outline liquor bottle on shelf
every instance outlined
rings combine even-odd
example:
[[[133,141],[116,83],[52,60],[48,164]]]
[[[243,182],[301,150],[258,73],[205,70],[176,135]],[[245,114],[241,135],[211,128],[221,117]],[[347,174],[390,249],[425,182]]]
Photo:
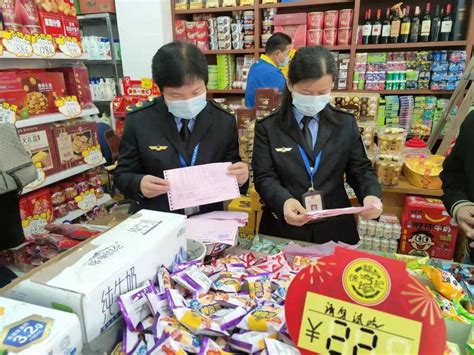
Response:
[[[390,36],[390,43],[398,43],[399,38],[400,34],[400,27],[401,23],[400,21],[399,10],[397,9],[393,9],[392,7],[391,25]]]
[[[446,12],[444,16],[442,17],[440,35],[440,41],[449,41],[450,39],[451,34],[453,25],[453,23],[451,15],[451,5],[449,2],[446,7]]]
[[[439,40],[439,37],[441,25],[441,18],[443,15],[443,11],[441,8],[441,16],[440,13],[440,6],[438,5],[437,4],[434,18],[432,19],[431,26],[430,41],[434,42]]]
[[[408,43],[409,35],[410,35],[411,23],[409,15],[410,11],[410,7],[408,5],[404,10],[404,15],[402,19],[401,18],[401,23],[400,36],[399,43]]]
[[[390,30],[391,26],[390,21],[390,8],[387,8],[385,21],[383,21],[381,35],[379,42],[379,43],[386,44],[389,42],[390,34]]]
[[[371,9],[370,9],[366,11],[365,17],[365,21],[363,26],[362,43],[363,44],[369,44],[370,39],[372,31],[372,24],[370,20],[371,16]]]
[[[370,43],[373,44],[377,44],[379,43],[382,29],[381,16],[381,8],[377,9],[376,18],[372,25],[372,31],[370,39]]]
[[[467,5],[466,0],[458,0],[455,14],[455,18],[453,27],[452,36],[452,40],[455,41],[463,40],[465,35],[466,27],[465,29],[466,24],[467,14]]]
[[[415,6],[415,12],[414,16],[411,21],[410,37],[409,39],[411,43],[415,43],[419,41],[418,40],[420,33],[420,25],[421,21],[420,17],[421,11],[419,6]]]
[[[426,5],[425,13],[422,18],[421,23],[421,27],[419,41],[422,42],[428,42],[431,28],[430,4],[429,2],[428,2]]]

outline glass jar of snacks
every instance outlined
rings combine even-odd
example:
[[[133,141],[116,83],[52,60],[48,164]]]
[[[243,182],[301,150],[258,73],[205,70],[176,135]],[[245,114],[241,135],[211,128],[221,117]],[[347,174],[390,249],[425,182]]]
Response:
[[[403,163],[403,159],[399,155],[391,154],[380,154],[375,163],[375,170],[379,181],[382,186],[397,186],[402,171]]]
[[[66,200],[66,196],[64,192],[61,188],[61,186],[57,185],[59,186],[52,186],[54,187],[50,188],[51,198],[53,206],[58,206],[64,204],[64,203]]]
[[[76,187],[77,193],[80,194],[85,192],[89,190],[89,184],[87,179],[85,175],[79,175],[81,176],[77,176],[74,180]]]
[[[405,142],[403,151],[403,155],[405,160],[413,158],[420,158],[424,159],[431,155],[429,148],[427,143],[418,137],[415,137]]]
[[[378,142],[379,152],[382,154],[401,154],[402,152],[406,136],[405,129],[398,127],[384,126],[379,128],[378,135]]]
[[[75,198],[78,194],[76,187],[74,183],[70,181],[63,183],[61,186],[64,192],[66,199],[66,201],[74,201]]]

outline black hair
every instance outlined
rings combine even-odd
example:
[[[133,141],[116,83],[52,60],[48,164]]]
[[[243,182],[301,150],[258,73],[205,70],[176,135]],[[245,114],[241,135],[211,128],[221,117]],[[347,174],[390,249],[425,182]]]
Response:
[[[287,48],[286,47],[292,43],[291,37],[284,33],[277,32],[272,35],[268,40],[265,47],[265,54],[272,54],[278,50],[283,51]]]
[[[289,84],[294,85],[301,81],[308,80],[317,80],[326,75],[330,75],[334,78],[337,72],[335,59],[332,53],[326,48],[319,46],[308,46],[299,49],[293,58],[290,62],[288,73],[288,80]],[[291,110],[292,104],[292,96],[287,86],[284,86],[282,104],[279,111],[282,118],[287,117]]]
[[[166,87],[179,87],[195,79],[200,79],[204,81],[207,86],[208,79],[208,70],[207,61],[205,56],[198,47],[190,43],[179,41],[174,41],[161,47],[154,56],[152,62],[152,72],[153,80],[161,90]]]

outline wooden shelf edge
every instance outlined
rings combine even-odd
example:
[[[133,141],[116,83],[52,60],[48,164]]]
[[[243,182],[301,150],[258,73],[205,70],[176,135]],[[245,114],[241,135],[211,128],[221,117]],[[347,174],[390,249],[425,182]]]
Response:
[[[245,90],[241,89],[225,89],[223,90],[207,90],[207,93],[210,94],[245,94]]]
[[[256,54],[254,53],[258,50],[254,48],[253,49],[233,50],[215,50],[203,51],[204,54],[207,55],[228,54]]]
[[[396,49],[397,51],[401,51],[413,49],[428,48],[436,48],[459,47],[465,47],[468,41],[445,41],[443,42],[428,42],[406,43],[400,43],[378,44],[367,44],[369,45],[360,44],[356,45],[356,51],[373,50],[385,50]]]
[[[250,5],[252,6],[244,6],[228,7],[206,8],[195,9],[179,10],[175,10],[175,14],[178,15],[194,14],[203,13],[214,13],[225,12],[240,11],[255,10],[255,5]]]
[[[305,1],[283,2],[276,3],[270,4],[257,4],[258,8],[262,9],[271,8],[289,8],[298,7],[317,6],[321,5],[334,4],[353,3],[356,2],[353,0],[303,0]]]
[[[394,193],[410,195],[416,195],[434,197],[443,197],[443,190],[435,190],[425,189],[413,186],[408,181],[406,177],[402,176],[401,175],[398,185],[394,187],[382,187],[383,193]]]

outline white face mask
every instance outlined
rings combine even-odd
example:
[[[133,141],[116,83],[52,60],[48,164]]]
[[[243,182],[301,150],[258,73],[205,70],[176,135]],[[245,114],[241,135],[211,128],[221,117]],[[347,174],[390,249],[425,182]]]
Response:
[[[284,61],[280,66],[280,67],[284,67],[288,65],[290,60],[290,59],[289,55],[287,55],[284,60]]]
[[[194,118],[205,108],[207,104],[206,95],[206,90],[203,94],[190,99],[184,100],[177,100],[175,101],[165,100],[167,106],[170,113],[172,113],[175,117],[185,119],[190,119]]]
[[[301,113],[306,116],[310,116],[312,117],[316,115],[323,110],[330,101],[330,93],[316,96],[310,95],[304,95],[293,91],[292,94],[292,102],[296,109]]]

